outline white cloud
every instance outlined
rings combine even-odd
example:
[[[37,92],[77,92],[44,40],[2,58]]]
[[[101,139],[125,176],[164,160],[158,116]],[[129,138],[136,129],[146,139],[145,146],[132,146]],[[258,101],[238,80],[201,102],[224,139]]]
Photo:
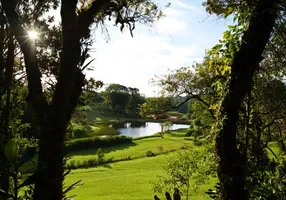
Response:
[[[180,0],[175,0],[173,1],[173,5],[174,5],[180,8],[187,9],[189,11],[200,13],[203,13],[201,9],[196,6],[192,6],[189,4],[184,3]]]
[[[180,33],[187,30],[188,27],[187,23],[184,22],[175,18],[164,18],[166,19],[162,19],[158,25],[155,27],[159,30],[157,32],[161,31],[172,35],[175,34]]]
[[[172,8],[169,8],[164,11],[166,17],[163,17],[159,22],[155,24],[155,27],[158,33],[166,33],[171,35],[176,34],[183,33],[181,32],[187,31],[188,27],[188,24],[185,19],[188,17],[186,12],[184,12],[184,11]]]
[[[107,82],[116,82],[124,84],[127,86],[135,86],[140,88],[142,92],[148,95],[152,95],[148,86],[148,80],[154,77],[155,74],[163,74],[167,72],[167,69],[173,69],[184,66],[189,65],[198,58],[197,51],[198,47],[195,45],[178,46],[172,45],[168,39],[157,36],[149,36],[144,34],[131,39],[128,35],[121,35],[120,39],[115,40],[109,43],[98,43],[98,48],[97,53],[95,53],[96,60],[94,63],[96,70],[88,75]]]
[[[116,83],[139,88],[141,92],[149,96],[154,95],[153,91],[158,89],[151,86],[147,82],[156,75],[161,75],[167,73],[169,69],[175,69],[184,66],[189,66],[196,62],[201,61],[204,55],[205,49],[210,48],[218,39],[222,31],[212,24],[208,23],[199,23],[204,17],[199,13],[204,9],[183,2],[182,0],[170,0],[174,6],[165,10],[167,16],[159,21],[156,25],[154,29],[149,29],[141,25],[137,25],[134,34],[134,38],[131,38],[128,32],[121,33],[118,29],[111,26],[109,28],[111,39],[107,44],[104,36],[100,36],[100,31],[98,31],[97,41],[94,46],[97,51],[92,55],[96,59],[94,63],[95,71],[87,73],[89,77],[93,77],[106,83]]]

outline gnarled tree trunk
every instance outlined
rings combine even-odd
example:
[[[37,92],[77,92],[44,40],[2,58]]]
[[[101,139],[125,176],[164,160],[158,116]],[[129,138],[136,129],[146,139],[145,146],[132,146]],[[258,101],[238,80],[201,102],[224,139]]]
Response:
[[[27,32],[22,26],[17,15],[13,1],[7,0],[1,0],[5,13],[12,28],[14,34],[19,44],[24,55],[25,65],[27,74],[29,94],[27,100],[32,106],[40,120],[40,128],[41,128],[39,149],[38,170],[33,198],[36,200],[61,200],[63,196],[63,192],[62,188],[63,182],[63,172],[64,142],[67,126],[70,120],[73,111],[76,106],[79,97],[81,93],[84,80],[84,76],[78,66],[81,55],[81,47],[80,40],[81,36],[77,32],[76,8],[77,0],[62,0],[62,8],[61,13],[62,17],[63,37],[63,48],[62,57],[60,65],[60,72],[52,102],[49,105],[44,97],[41,84],[41,75],[38,68],[35,52],[35,43],[31,41],[27,43]]]

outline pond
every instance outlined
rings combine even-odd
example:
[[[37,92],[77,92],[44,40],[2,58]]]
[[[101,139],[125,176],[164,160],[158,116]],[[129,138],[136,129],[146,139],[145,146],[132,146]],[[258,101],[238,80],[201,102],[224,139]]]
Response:
[[[133,138],[138,137],[149,136],[161,131],[161,127],[160,123],[156,122],[130,122],[132,123],[127,123],[117,124],[111,125],[115,128],[119,131],[120,131],[122,135],[133,137]],[[189,128],[189,125],[183,124],[173,124],[170,130],[175,130],[183,128]]]

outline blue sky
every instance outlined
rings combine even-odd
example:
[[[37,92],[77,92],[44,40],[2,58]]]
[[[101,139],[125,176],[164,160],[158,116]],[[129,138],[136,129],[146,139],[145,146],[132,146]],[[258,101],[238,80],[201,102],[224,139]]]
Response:
[[[200,62],[204,56],[205,50],[210,48],[217,43],[222,36],[223,31],[227,30],[227,25],[231,24],[232,20],[219,19],[215,16],[210,16],[206,13],[201,0],[156,0],[159,5],[163,6],[170,2],[172,6],[164,10],[166,17],[159,20],[152,28],[137,24],[133,39],[127,30],[122,33],[119,28],[109,25],[108,29],[110,37],[108,41],[105,35],[101,33],[101,29],[96,31],[96,40],[93,46],[94,52],[91,53],[95,60],[92,64],[95,71],[87,72],[87,76],[100,80],[107,84],[112,83],[118,83],[130,87],[136,87],[140,89],[140,92],[148,96],[156,96],[158,89],[149,84],[149,80],[156,75],[166,74],[169,69],[176,69],[185,66],[190,66],[195,62]]]

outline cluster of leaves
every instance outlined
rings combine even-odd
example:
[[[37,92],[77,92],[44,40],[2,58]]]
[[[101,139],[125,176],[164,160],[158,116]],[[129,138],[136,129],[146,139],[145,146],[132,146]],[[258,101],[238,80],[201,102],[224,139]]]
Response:
[[[127,87],[119,84],[109,84],[103,92],[98,95],[101,95],[103,101],[101,103],[106,106],[104,107],[108,110],[110,110],[114,113],[121,114],[128,114],[132,116],[138,116],[138,106],[145,102],[145,97],[141,94],[138,88]]]
[[[174,156],[167,161],[167,165],[162,168],[166,172],[166,176],[159,176],[157,181],[152,182],[153,190],[156,193],[163,193],[166,191],[174,191],[175,188],[178,188],[183,196],[186,196],[186,200],[193,194],[190,192],[195,192],[199,186],[205,184],[209,180],[210,176],[214,175],[215,171],[212,167],[214,164],[214,154],[209,150],[202,148],[200,149],[193,149],[181,150],[177,152]]]
[[[5,160],[2,158],[0,162],[2,176],[10,176],[10,182],[11,186],[8,191],[0,189],[0,195],[4,197],[15,199],[27,199],[31,198],[30,194],[32,190],[31,184],[27,180],[21,181],[23,174],[25,170],[25,166],[24,164],[32,160],[36,154],[37,150],[37,142],[34,140],[30,140],[23,138],[18,138],[16,139],[12,138],[7,141],[4,146],[3,151],[4,149],[4,154],[6,158],[9,163],[9,167],[7,170],[7,164],[5,164]],[[20,189],[23,190],[23,194],[19,194]]]
[[[285,35],[282,31],[285,24],[285,18],[281,11],[281,15],[276,23],[274,32],[263,54],[264,59],[261,63],[260,70],[255,74],[252,90],[244,100],[240,108],[237,126],[237,146],[238,150],[245,159],[246,182],[246,186],[251,199],[255,199],[258,195],[265,199],[278,199],[285,194],[281,189],[285,187],[285,183],[281,180],[284,176],[283,167],[278,159],[271,161],[268,154],[266,153],[266,149],[270,149],[269,143],[274,142],[279,144],[281,151],[285,153],[285,98],[285,84],[283,78],[285,75],[285,54]],[[251,13],[256,5],[256,1],[231,0],[223,1],[216,1],[208,0],[205,4],[207,11],[226,17],[231,15],[234,19],[234,25],[228,27],[228,30],[224,32],[223,37],[213,48],[209,50],[203,62],[191,67],[184,67],[170,72],[170,74],[156,78],[154,82],[162,88],[165,97],[172,98],[179,96],[185,96],[189,109],[189,117],[194,121],[189,134],[200,134],[205,136],[214,135],[209,138],[213,138],[223,125],[224,119],[220,112],[222,100],[227,96],[228,92],[233,60],[240,47],[245,41],[244,34],[248,27]],[[215,196],[219,199],[222,188],[218,185],[218,190]],[[258,189],[263,187],[265,191]]]
[[[79,1],[59,1],[53,0],[37,1],[33,0],[23,1],[13,1],[1,0],[0,9],[0,92],[0,111],[1,135],[0,150],[1,164],[4,163],[3,170],[0,174],[0,188],[9,195],[13,189],[13,199],[18,199],[18,189],[17,181],[10,182],[10,178],[18,177],[18,167],[15,163],[15,145],[10,138],[16,138],[23,142],[25,137],[30,138],[34,137],[39,138],[39,171],[28,178],[31,184],[35,184],[34,198],[60,199],[65,198],[66,191],[70,190],[72,186],[64,191],[62,190],[63,164],[63,145],[66,138],[66,129],[76,105],[85,106],[85,99],[91,87],[99,87],[103,83],[92,80],[86,81],[82,70],[86,70],[91,62],[88,52],[92,41],[90,28],[104,23],[107,18],[113,19],[116,25],[120,25],[120,30],[123,31],[124,27],[128,27],[131,34],[135,27],[135,23],[139,22],[149,25],[164,15],[156,4],[148,0],[131,0],[121,1],[113,0],[107,1],[103,0],[91,1],[87,0]],[[84,108],[78,108],[74,115],[75,133],[81,132],[86,122],[83,114]],[[28,30],[34,30],[40,33],[40,40],[33,41],[28,38]],[[61,11],[62,23],[57,23],[52,13],[58,11],[61,4]],[[50,175],[57,172],[54,183],[50,185]],[[49,187],[55,187],[52,194]],[[52,161],[57,156],[56,163]],[[17,155],[22,153],[17,150]],[[41,176],[38,175],[41,170]]]

